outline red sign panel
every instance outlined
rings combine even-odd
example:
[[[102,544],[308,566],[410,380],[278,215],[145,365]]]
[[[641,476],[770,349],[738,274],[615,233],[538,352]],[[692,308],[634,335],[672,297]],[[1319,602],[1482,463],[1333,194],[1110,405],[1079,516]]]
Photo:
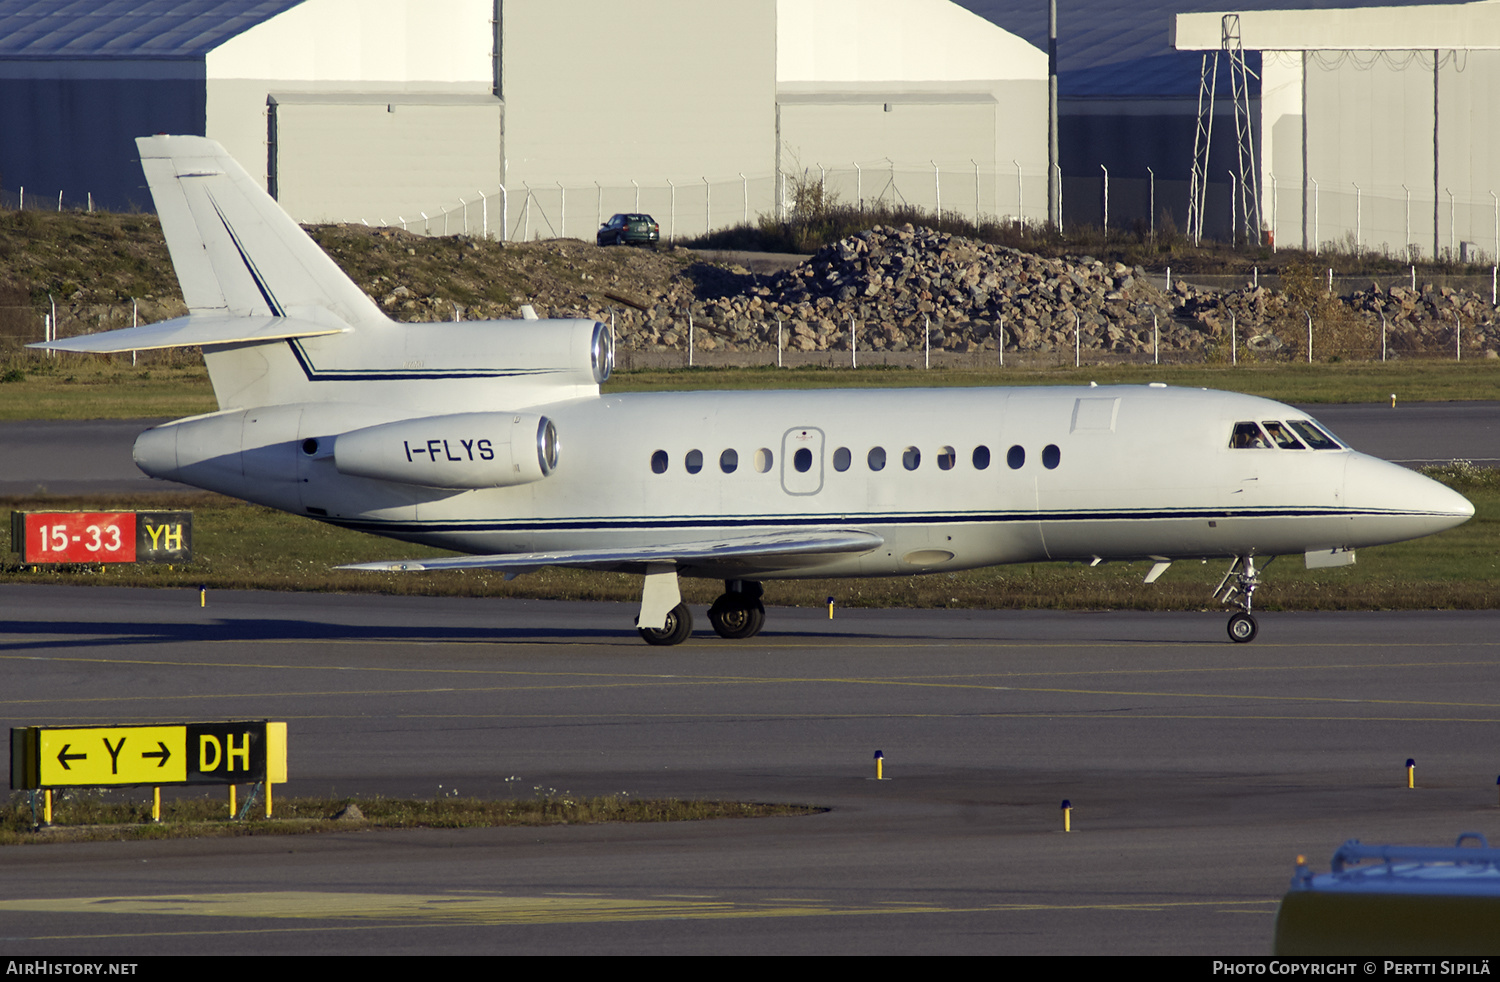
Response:
[[[27,513],[24,517],[25,525],[23,562],[32,563],[134,563],[137,557],[137,513],[63,513]]]

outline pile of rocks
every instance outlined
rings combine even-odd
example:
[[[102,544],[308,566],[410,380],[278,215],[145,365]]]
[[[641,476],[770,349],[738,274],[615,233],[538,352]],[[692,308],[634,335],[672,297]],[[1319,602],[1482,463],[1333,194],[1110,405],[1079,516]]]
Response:
[[[1172,319],[1180,300],[1151,284],[1142,269],[1084,258],[1050,259],[910,225],[899,228],[879,226],[827,246],[795,268],[757,280],[741,295],[692,302],[685,311],[663,302],[652,307],[638,325],[630,324],[620,340],[628,347],[676,347],[690,313],[694,328],[706,332],[705,349],[720,344],[739,351],[775,348],[779,320],[783,343],[791,350],[816,351],[848,348],[852,331],[861,350],[921,351],[926,341],[932,348],[960,352],[993,349],[1002,336],[1007,350],[1038,351],[1074,346],[1076,328],[1082,348],[1120,352],[1149,351],[1158,330],[1163,348],[1201,348],[1204,338],[1202,326]]]

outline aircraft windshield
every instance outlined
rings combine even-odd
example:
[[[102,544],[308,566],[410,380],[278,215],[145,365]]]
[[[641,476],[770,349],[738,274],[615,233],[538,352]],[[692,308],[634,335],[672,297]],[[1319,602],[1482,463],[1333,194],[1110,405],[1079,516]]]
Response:
[[[1276,420],[1254,421],[1243,421],[1235,424],[1230,439],[1230,447],[1236,449],[1335,450],[1343,448],[1342,444],[1309,419],[1292,419],[1284,422]]]

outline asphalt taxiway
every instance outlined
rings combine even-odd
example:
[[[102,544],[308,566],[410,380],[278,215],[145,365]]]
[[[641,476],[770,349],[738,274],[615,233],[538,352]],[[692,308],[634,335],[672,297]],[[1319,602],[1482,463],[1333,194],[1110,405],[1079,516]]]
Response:
[[[619,794],[800,802],[830,809],[811,817],[649,825],[326,834],[285,838],[35,846],[0,849],[0,949],[8,954],[283,953],[1269,953],[1276,907],[1300,853],[1319,871],[1344,839],[1447,845],[1462,830],[1500,838],[1496,741],[1500,717],[1500,613],[1264,614],[1256,643],[1230,645],[1219,614],[838,610],[772,609],[765,633],[749,642],[725,642],[702,628],[680,648],[648,648],[632,635],[629,605],[212,592],[202,608],[195,592],[0,586],[0,706],[9,725],[269,718],[288,722],[292,776],[280,795],[506,796]],[[1072,801],[1072,832],[1063,832],[1062,800]],[[1406,759],[1416,759],[1416,789],[1406,788]],[[886,780],[874,781],[878,748]]]

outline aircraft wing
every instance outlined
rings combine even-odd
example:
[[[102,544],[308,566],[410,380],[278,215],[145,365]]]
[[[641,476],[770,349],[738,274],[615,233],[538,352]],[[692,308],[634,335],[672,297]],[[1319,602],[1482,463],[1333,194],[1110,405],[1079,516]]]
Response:
[[[188,316],[141,326],[66,338],[55,341],[31,344],[26,347],[76,352],[105,353],[220,344],[259,342],[342,333],[351,329],[347,326],[325,324],[295,318],[268,316],[240,317]]]
[[[820,556],[867,552],[884,544],[882,536],[854,529],[785,532],[712,540],[626,548],[570,550],[552,552],[485,555],[424,560],[392,561],[346,565],[338,568],[377,571],[403,571],[469,569],[495,569],[518,575],[550,566],[583,568],[611,571],[639,571],[648,564],[675,562],[680,567],[707,566],[731,566],[748,572],[813,565]]]

